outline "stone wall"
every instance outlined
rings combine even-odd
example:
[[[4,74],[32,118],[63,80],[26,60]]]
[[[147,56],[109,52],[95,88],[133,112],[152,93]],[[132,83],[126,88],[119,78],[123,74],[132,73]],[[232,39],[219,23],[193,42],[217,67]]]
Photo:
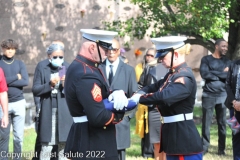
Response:
[[[54,40],[58,39],[64,42],[66,50],[65,60],[70,64],[78,52],[81,35],[79,30],[83,28],[93,28],[100,29],[104,28],[102,21],[105,20],[111,20],[119,18],[123,20],[127,18],[138,14],[139,10],[137,6],[131,4],[128,0],[124,1],[118,0],[113,1],[105,0],[37,0],[0,0],[0,40],[11,38],[15,40],[19,43],[20,47],[16,55],[16,59],[20,59],[24,61],[29,72],[30,82],[28,87],[24,87],[26,92],[30,92],[31,90],[34,71],[37,63],[47,57],[45,51],[47,46]],[[144,53],[146,48],[152,47],[152,43],[149,41],[149,37],[144,37],[144,39],[139,41],[135,40],[127,50],[125,54],[129,60],[129,64],[133,67],[142,60],[143,54],[136,58],[133,52],[137,49],[139,49]],[[207,54],[207,50],[199,46],[193,46],[192,53],[186,58],[187,62],[193,69],[197,81],[200,82],[201,78],[198,71],[201,57]],[[129,37],[125,37],[119,40],[123,45]],[[151,30],[151,27],[148,32],[148,34]]]

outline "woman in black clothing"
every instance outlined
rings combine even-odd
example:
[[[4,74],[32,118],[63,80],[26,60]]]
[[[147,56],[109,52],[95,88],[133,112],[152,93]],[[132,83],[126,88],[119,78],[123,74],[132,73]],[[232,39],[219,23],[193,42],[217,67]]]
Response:
[[[71,117],[65,100],[65,96],[63,91],[64,85],[65,75],[62,71],[68,67],[68,63],[64,62],[64,46],[58,43],[56,44],[51,44],[47,50],[48,55],[49,59],[39,62],[37,66],[35,71],[32,90],[34,95],[40,97],[41,105],[40,117],[39,134],[40,141],[42,145],[41,153],[40,155],[40,159],[50,159],[51,151],[54,145],[58,145],[59,153],[53,155],[51,156],[55,156],[59,155],[59,159],[66,159],[63,156],[63,151],[70,127],[73,121]]]

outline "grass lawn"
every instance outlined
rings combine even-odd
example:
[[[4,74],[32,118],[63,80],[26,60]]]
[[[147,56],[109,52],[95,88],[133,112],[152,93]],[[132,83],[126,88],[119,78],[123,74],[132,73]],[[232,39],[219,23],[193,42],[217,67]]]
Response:
[[[218,147],[218,135],[217,131],[218,131],[216,122],[213,118],[213,123],[211,127],[211,135],[210,140],[211,138],[210,146],[207,154],[204,155],[203,159],[206,160],[232,160],[232,142],[231,137],[232,139],[231,132],[231,131],[227,125],[227,130],[226,149],[226,156],[219,156],[217,155]],[[141,151],[140,140],[139,136],[135,134],[135,119],[132,119],[131,122],[131,146],[128,150],[127,148],[127,160],[146,160],[139,155],[141,155]],[[201,118],[202,116],[201,107],[195,107],[194,110],[194,115],[197,128],[201,136]]]
[[[227,125],[227,129],[226,152],[226,156],[222,157],[216,154],[218,149],[217,147],[218,139],[217,130],[217,126],[215,121],[213,118],[213,123],[211,129],[211,144],[209,148],[209,152],[205,155],[203,159],[206,160],[232,160],[232,148],[231,135],[231,131]],[[140,138],[135,133],[135,121],[134,117],[131,121],[131,147],[127,149],[127,160],[147,160],[143,158],[141,156]],[[24,133],[23,155],[24,156],[23,160],[31,159],[31,158],[34,153],[34,147],[36,135],[35,131],[32,127],[31,129],[26,129]],[[194,115],[197,128],[200,134],[201,134],[201,107],[195,107],[194,111]],[[12,140],[12,134],[10,137],[10,142],[9,149],[11,153],[13,149]]]

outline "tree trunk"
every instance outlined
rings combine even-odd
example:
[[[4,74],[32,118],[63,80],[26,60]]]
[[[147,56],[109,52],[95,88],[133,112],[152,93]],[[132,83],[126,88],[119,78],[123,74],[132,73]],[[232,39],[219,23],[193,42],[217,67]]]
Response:
[[[228,46],[229,46],[228,51],[229,54],[228,55],[231,60],[234,60],[240,58],[240,27],[239,23],[240,23],[239,19],[240,7],[240,2],[239,0],[235,2],[237,3],[232,3],[232,5],[230,9],[229,10],[229,19],[232,19],[236,22],[234,23],[230,23],[229,25],[229,29]]]
[[[240,26],[238,22],[238,28],[237,35],[235,35],[237,40],[237,41],[234,53],[234,57],[232,58],[237,59],[239,59],[240,57]]]

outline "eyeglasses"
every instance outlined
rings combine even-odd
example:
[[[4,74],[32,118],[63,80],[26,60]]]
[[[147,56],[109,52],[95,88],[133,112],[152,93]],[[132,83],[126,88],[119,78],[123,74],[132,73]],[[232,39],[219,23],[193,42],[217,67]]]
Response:
[[[55,59],[60,58],[58,59],[63,59],[63,56],[54,56],[51,58]]]
[[[114,52],[116,52],[120,49],[117,48],[113,48],[111,50]]]
[[[145,56],[154,57],[154,55],[149,54],[145,54],[147,55]]]

